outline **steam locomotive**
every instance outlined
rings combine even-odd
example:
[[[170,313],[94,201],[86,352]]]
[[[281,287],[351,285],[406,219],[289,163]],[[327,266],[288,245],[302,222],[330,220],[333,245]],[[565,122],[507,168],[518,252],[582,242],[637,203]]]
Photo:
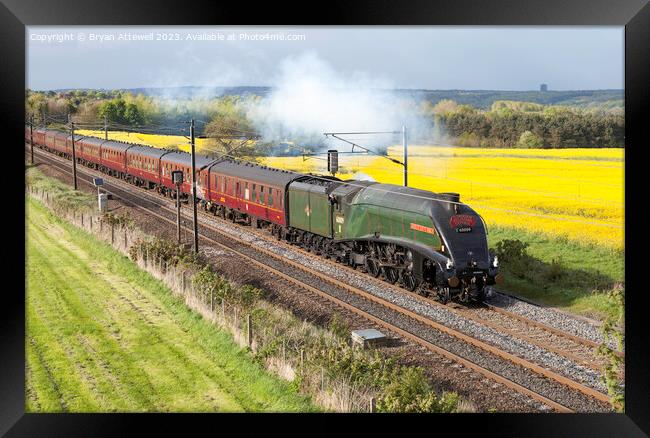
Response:
[[[491,285],[503,281],[498,271],[498,258],[489,253],[485,223],[478,213],[461,201],[458,193],[437,193],[401,186],[296,173],[228,158],[196,156],[198,202],[206,210],[225,219],[265,229],[278,239],[300,246],[314,253],[365,271],[371,275],[426,296],[431,296],[445,303],[451,300],[466,302],[483,300]],[[189,153],[75,135],[74,141],[76,158],[79,163],[167,196],[175,197],[176,187],[172,180],[172,172],[180,170],[186,175],[191,175],[191,157]],[[38,129],[33,131],[34,145],[68,159],[72,159],[72,135],[52,130]],[[191,192],[191,179],[187,176],[180,188],[180,195],[186,199]],[[26,141],[30,142],[30,129],[26,127]]]

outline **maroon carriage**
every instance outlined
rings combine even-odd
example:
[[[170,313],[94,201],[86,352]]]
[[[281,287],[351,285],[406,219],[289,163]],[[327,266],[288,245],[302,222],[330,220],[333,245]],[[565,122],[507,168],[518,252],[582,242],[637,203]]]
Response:
[[[83,137],[75,143],[77,157],[85,163],[94,167],[101,165],[101,145],[106,141],[102,139],[94,137]]]
[[[45,146],[51,150],[61,155],[66,155],[66,140],[68,136],[67,134],[58,131],[52,130],[47,130],[45,134]]]
[[[257,219],[279,225],[286,225],[286,191],[288,184],[300,175],[290,172],[259,165],[227,159],[216,162],[209,167],[209,199],[213,202]]]
[[[110,175],[122,177],[127,174],[126,157],[126,151],[135,145],[109,140],[102,143],[100,153],[101,165]]]
[[[184,176],[181,188],[182,193],[191,194],[191,154],[184,152],[171,152],[161,157],[161,186],[170,190],[175,190],[176,188],[172,181],[172,172],[178,170],[182,171]],[[209,181],[207,177],[207,167],[216,160],[203,155],[197,155],[195,158],[195,168],[197,172],[197,198],[207,201],[209,199],[208,195],[209,191]]]
[[[150,188],[160,183],[160,161],[161,157],[173,151],[146,146],[132,145],[126,151],[126,163],[127,179],[131,180],[138,185],[144,186]]]

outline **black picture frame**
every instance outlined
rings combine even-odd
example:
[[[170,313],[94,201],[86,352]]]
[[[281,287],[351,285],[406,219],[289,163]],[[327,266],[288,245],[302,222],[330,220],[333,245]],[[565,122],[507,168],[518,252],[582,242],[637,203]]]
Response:
[[[343,25],[625,25],[626,200],[633,212],[626,215],[626,406],[626,414],[572,414],[568,415],[462,414],[429,416],[341,415],[331,418],[293,415],[265,416],[250,422],[240,416],[128,414],[24,414],[25,350],[24,298],[19,286],[5,286],[0,321],[0,433],[9,436],[88,436],[133,432],[135,426],[146,426],[148,432],[172,431],[174,426],[201,426],[216,434],[220,433],[226,421],[248,435],[251,427],[260,427],[265,434],[281,428],[280,432],[312,433],[314,429],[320,432],[339,433],[349,430],[337,421],[344,419],[363,424],[365,435],[387,430],[392,425],[406,433],[473,433],[503,436],[644,436],[650,432],[650,381],[647,369],[648,345],[647,300],[641,281],[642,270],[634,267],[644,261],[642,246],[645,213],[638,206],[646,203],[642,148],[648,148],[647,124],[643,112],[649,101],[650,60],[650,6],[647,0],[583,0],[401,1],[330,1],[325,3],[233,2],[227,4],[207,1],[177,2],[158,0],[135,1],[121,0],[64,0],[48,1],[26,0],[3,0],[0,11],[2,53],[0,90],[4,109],[4,143],[2,167],[5,186],[4,230],[21,229],[25,220],[21,190],[24,186],[19,144],[23,139],[25,72],[25,25],[218,25],[228,24]],[[24,243],[18,232],[5,231],[5,284],[25,270]]]

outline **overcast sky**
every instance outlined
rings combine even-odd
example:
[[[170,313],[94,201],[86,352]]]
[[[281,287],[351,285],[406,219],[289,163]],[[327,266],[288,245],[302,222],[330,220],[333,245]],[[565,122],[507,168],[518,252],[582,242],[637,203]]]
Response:
[[[51,27],[29,26],[27,30],[27,87],[37,90],[67,88],[125,88],[193,85],[200,86],[272,85],[283,60],[309,53],[316,56],[338,74],[347,77],[363,77],[394,88],[528,90],[538,90],[540,83],[547,83],[550,90],[595,89],[622,89],[624,85],[624,27],[222,27]],[[154,40],[133,41],[137,36]],[[120,34],[132,40],[118,40]],[[91,40],[103,36],[105,41]]]

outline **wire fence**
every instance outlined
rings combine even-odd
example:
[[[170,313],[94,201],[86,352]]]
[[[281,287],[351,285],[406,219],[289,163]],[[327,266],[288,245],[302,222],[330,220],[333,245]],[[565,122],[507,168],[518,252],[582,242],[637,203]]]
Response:
[[[56,203],[48,191],[27,184],[26,189],[27,194],[38,200],[63,219],[108,244],[123,254],[129,256],[135,255],[135,263],[142,269],[161,281],[191,309],[216,326],[230,333],[236,344],[255,353],[264,352],[264,366],[282,379],[293,381],[299,378],[301,391],[312,396],[314,402],[328,410],[339,412],[375,412],[377,395],[376,390],[358,385],[343,376],[331,376],[327,368],[315,360],[316,354],[301,337],[287,337],[279,325],[269,324],[262,318],[255,318],[250,310],[220,298],[213,287],[209,290],[196,284],[192,270],[168,262],[138,245],[131,251],[135,244],[151,238],[139,229],[117,221],[99,213],[62,207]]]

